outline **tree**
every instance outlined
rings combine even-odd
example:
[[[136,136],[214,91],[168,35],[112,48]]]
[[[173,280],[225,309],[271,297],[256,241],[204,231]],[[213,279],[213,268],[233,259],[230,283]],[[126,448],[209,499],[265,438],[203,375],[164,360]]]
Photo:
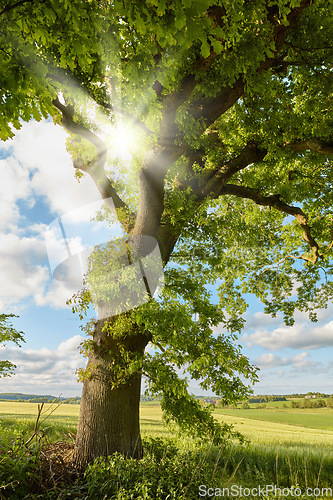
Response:
[[[21,121],[51,116],[70,132],[69,147],[77,177],[90,174],[106,203],[104,217],[112,219],[114,206],[126,237],[116,257],[111,244],[95,250],[86,280],[89,285],[72,299],[74,309],[86,310],[96,282],[101,292],[96,301],[99,319],[90,326],[91,339],[86,345],[89,366],[82,376],[84,383],[76,445],[76,463],[83,465],[99,456],[117,451],[140,457],[139,403],[142,374],[146,375],[151,393],[162,396],[161,404],[166,416],[190,431],[220,438],[233,430],[219,424],[187,391],[187,381],[176,372],[182,370],[231,404],[250,395],[246,383],[257,380],[257,369],[249,363],[236,342],[247,306],[244,294],[251,293],[260,298],[269,314],[283,313],[287,325],[292,324],[295,308],[305,312],[315,321],[317,307],[323,307],[332,296],[331,267],[332,229],[332,94],[332,27],[330,6],[321,0],[261,1],[256,2],[199,0],[159,1],[81,0],[63,1],[12,0],[1,11],[2,120],[0,127],[2,140],[12,136]],[[117,315],[110,316],[110,296],[104,292],[104,272],[123,266],[128,256],[135,262],[144,259],[152,249],[146,237],[157,239],[163,262],[166,286],[154,299],[157,283],[151,288],[144,273],[146,303]],[[115,138],[118,123],[135,130],[141,144],[127,161],[102,135],[106,128]],[[218,286],[218,302],[214,300],[208,286]],[[144,351],[149,342],[155,347],[155,354]],[[221,334],[213,334],[219,324],[224,328]]]
[[[333,398],[332,396],[330,397],[326,400],[326,404],[328,408],[333,408]]]
[[[4,347],[7,342],[13,342],[20,347],[20,342],[24,342],[23,332],[19,332],[13,328],[12,324],[9,322],[9,318],[16,316],[13,314],[0,314],[0,347]],[[11,362],[7,360],[0,360],[0,378],[12,375],[16,366]]]

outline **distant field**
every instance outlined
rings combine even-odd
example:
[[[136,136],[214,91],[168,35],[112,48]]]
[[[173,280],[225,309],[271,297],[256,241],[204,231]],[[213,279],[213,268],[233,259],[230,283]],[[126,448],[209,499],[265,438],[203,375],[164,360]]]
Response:
[[[215,416],[220,420],[222,420],[228,424],[234,425],[235,429],[239,431],[254,445],[263,445],[288,448],[299,449],[304,448],[321,449],[333,455],[333,431],[317,429],[267,421],[244,418],[221,414]]]
[[[239,417],[247,419],[273,422],[316,429],[333,431],[333,409],[324,408],[320,409],[276,409],[276,410],[265,408],[267,409],[250,409],[246,410],[238,409],[232,410],[226,409],[216,410],[216,413],[220,415],[226,415],[230,417]]]
[[[286,401],[277,401],[265,402],[265,407],[268,409],[279,408],[284,409],[290,408],[291,410],[291,403],[292,401],[296,401],[302,404],[304,400],[304,398],[300,398],[292,397],[294,398],[289,398],[288,397]],[[259,404],[260,407],[261,403],[250,403],[250,408],[253,409],[257,409],[257,408]],[[328,399],[326,398],[319,398],[317,399],[321,399],[325,401]],[[241,408],[241,403],[239,403],[237,408]],[[313,400],[308,400],[313,402],[317,400]],[[287,406],[287,408],[284,408],[284,406]]]
[[[317,447],[324,446],[333,449],[333,409],[327,409],[306,410],[300,409],[279,409],[273,410],[268,408],[259,410],[252,409],[248,410],[242,410],[216,409],[214,413],[217,418],[235,426],[244,436],[255,444],[261,443],[265,444],[295,446],[308,445]],[[169,429],[163,426],[161,409],[159,404],[145,402],[140,408],[142,435],[154,437],[171,435]],[[79,405],[64,404],[57,407],[51,404],[45,404],[43,410],[43,419],[51,410],[55,410],[45,424],[63,426],[72,432],[76,429],[79,413]],[[0,426],[2,420],[9,419],[14,422],[18,420],[33,422],[37,414],[37,403],[0,402]]]
[[[21,417],[27,417],[31,418],[37,415],[37,403],[32,403],[4,401],[0,401],[0,418],[3,416],[11,416],[11,417],[19,415]],[[47,412],[51,409],[56,409],[54,415],[61,416],[78,416],[80,406],[71,404],[62,404],[57,408],[58,404],[45,403],[43,408],[43,412]]]

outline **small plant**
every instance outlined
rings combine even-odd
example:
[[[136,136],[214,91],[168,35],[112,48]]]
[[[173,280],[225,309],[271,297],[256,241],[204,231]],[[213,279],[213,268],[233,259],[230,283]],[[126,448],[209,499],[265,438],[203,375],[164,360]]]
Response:
[[[150,439],[144,442],[145,454],[144,458],[138,461],[131,458],[126,459],[117,453],[110,457],[96,459],[94,464],[88,467],[85,474],[89,498],[100,498],[128,500],[138,498],[148,500],[152,499],[165,500],[186,500],[197,499],[200,484],[205,484],[215,487],[219,486],[225,471],[225,467],[222,450],[218,453],[203,448],[201,453],[190,451],[185,452],[176,447],[173,442],[160,439]]]
[[[22,499],[29,491],[33,484],[39,483],[38,469],[40,464],[40,445],[35,443],[32,447],[25,446],[23,439],[17,439],[10,444],[5,452],[0,456],[0,474],[1,494],[6,496],[0,498],[6,498],[16,500]]]

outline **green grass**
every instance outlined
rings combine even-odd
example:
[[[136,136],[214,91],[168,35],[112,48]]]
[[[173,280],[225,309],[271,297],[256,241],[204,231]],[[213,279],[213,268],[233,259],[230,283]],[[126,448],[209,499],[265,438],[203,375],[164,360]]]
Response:
[[[263,421],[267,421],[315,429],[328,430],[333,431],[333,409],[324,408],[312,409],[276,409],[274,410],[266,408],[267,409],[250,409],[246,410],[240,409],[231,410],[227,409],[216,410],[217,414],[240,418],[253,419]]]
[[[92,497],[104,488],[111,488],[110,480],[123,485],[124,491],[122,498],[152,498],[143,494],[144,488],[160,488],[162,480],[166,492],[170,483],[175,492],[168,498],[165,493],[155,498],[185,499],[198,498],[198,488],[198,481],[213,481],[214,485],[226,487],[235,484],[245,487],[254,487],[260,485],[275,484],[285,488],[297,484],[306,487],[332,487],[331,472],[333,468],[333,433],[328,419],[333,419],[333,410],[273,410],[269,409],[255,410],[215,410],[216,417],[234,425],[252,444],[248,446],[235,445],[231,447],[218,449],[192,439],[172,433],[170,429],[163,426],[161,409],[159,405],[147,403],[141,405],[141,426],[143,439],[157,439],[157,448],[165,454],[161,463],[148,446],[146,451],[147,459],[140,465],[127,465],[119,459],[115,459],[119,476],[115,477],[114,465],[101,462],[96,469],[92,469],[87,484],[90,484]],[[37,413],[37,404],[8,402],[0,402],[0,448],[5,449],[11,438],[29,437],[32,433]],[[79,405],[60,405],[42,425],[46,435],[50,441],[69,439],[68,431],[75,433],[79,414]],[[9,467],[22,467],[25,463],[25,457],[20,457]],[[43,419],[54,406],[44,405]],[[135,493],[135,481],[141,493]],[[162,438],[165,444],[158,442]],[[114,496],[104,498],[119,498]]]

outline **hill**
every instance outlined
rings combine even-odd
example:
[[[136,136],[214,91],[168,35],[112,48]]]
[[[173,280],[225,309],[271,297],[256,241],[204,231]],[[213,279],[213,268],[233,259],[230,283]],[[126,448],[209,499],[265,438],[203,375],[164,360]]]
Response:
[[[14,400],[12,401],[24,400],[24,401],[32,399],[41,398],[51,400],[58,399],[62,400],[67,399],[62,397],[57,397],[50,395],[40,395],[32,394],[12,393],[0,393],[0,400]]]

